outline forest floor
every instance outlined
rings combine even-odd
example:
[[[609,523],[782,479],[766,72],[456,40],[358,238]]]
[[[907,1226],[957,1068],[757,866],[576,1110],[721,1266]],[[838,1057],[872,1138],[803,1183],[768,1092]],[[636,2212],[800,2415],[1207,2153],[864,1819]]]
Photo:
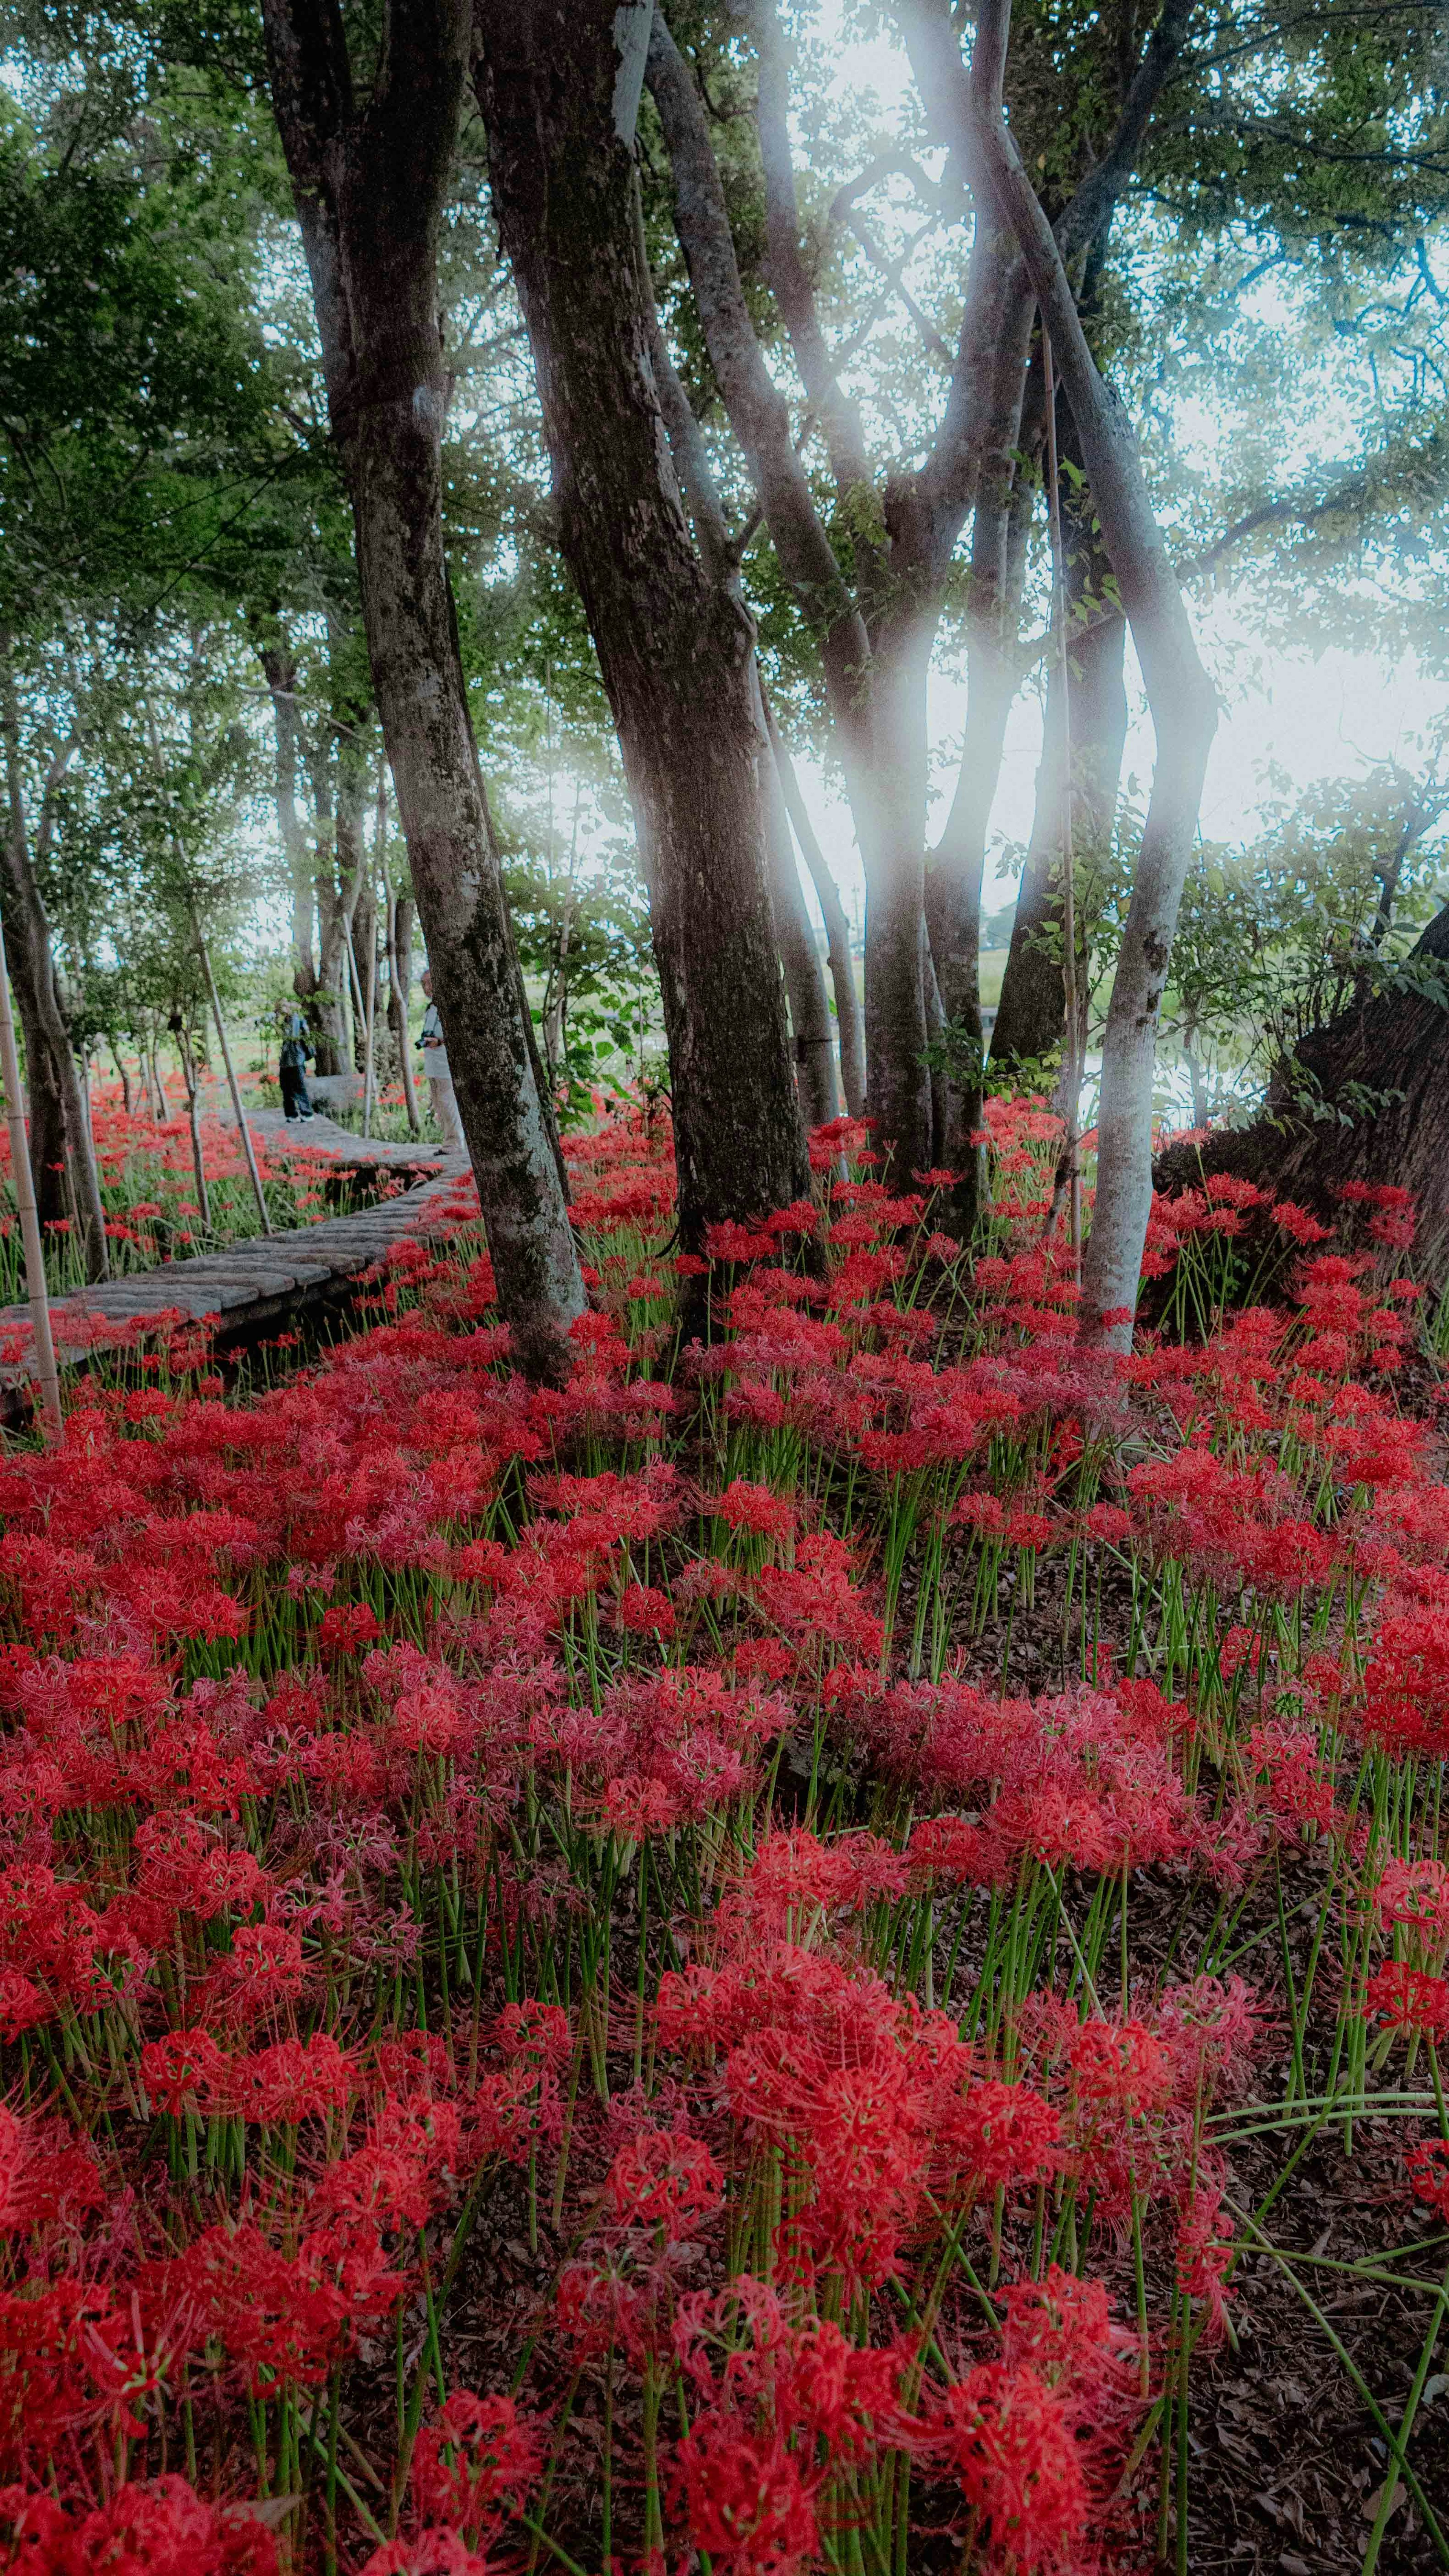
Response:
[[[675,1285],[667,1128],[624,1116],[570,1146],[592,1297],[568,1387],[531,1392],[510,1374],[477,1230],[393,1247],[347,1340],[230,1379],[193,1325],[77,1380],[61,1450],[11,1443],[0,1467],[0,2052],[0,2437],[13,2542],[35,2576],[98,2568],[445,2576],[540,2569],[866,2576],[1121,2568],[1416,2571],[1449,2564],[1449,2111],[1449,1881],[1440,1800],[1449,1729],[1449,1523],[1437,1354],[1419,1322],[1401,1209],[1355,1206],[1330,1245],[1297,1209],[1271,1210],[1295,1257],[1276,1307],[1232,1310],[1236,1202],[1187,1199],[1156,1215],[1149,1257],[1207,1329],[1090,1367],[1074,1345],[1072,1279],[1041,1237],[1058,1131],[1037,1106],[993,1104],[992,1236],[969,1271],[922,1203],[880,1189],[859,1128],[821,1137],[816,1200],[710,1239],[710,1345],[664,1371]]]

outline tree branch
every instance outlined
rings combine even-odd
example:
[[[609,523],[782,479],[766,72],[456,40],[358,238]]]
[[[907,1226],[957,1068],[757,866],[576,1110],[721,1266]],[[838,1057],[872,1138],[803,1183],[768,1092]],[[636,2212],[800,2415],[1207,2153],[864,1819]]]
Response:
[[[823,428],[835,481],[842,496],[871,478],[858,406],[843,392],[819,321],[814,291],[801,254],[798,204],[788,126],[789,74],[788,51],[774,0],[755,0],[753,19],[759,66],[758,133],[765,184],[767,235],[767,279],[785,323],[806,395]]]
[[[1107,152],[1078,187],[1055,227],[1057,245],[1068,264],[1109,218],[1129,180],[1158,99],[1179,62],[1189,23],[1198,0],[1166,0],[1127,92],[1118,124]]]
[[[820,636],[826,679],[838,717],[855,727],[860,685],[870,652],[865,627],[831,547],[792,440],[787,401],[769,374],[746,304],[713,146],[693,79],[657,6],[645,75],[661,119],[673,171],[676,222],[713,370],[748,464],[783,572],[805,616]]]
[[[921,91],[938,102],[952,142],[980,173],[1002,219],[1015,235],[1069,400],[1105,544],[1134,636],[1157,738],[1152,791],[1114,983],[1103,1054],[1097,1196],[1084,1285],[1084,1337],[1121,1346],[1130,1335],[1151,1193],[1150,1135],[1156,1028],[1216,717],[1216,696],[1200,661],[1181,592],[1150,502],[1132,424],[1095,367],[1059,248],[1013,139],[999,115],[987,114],[964,65],[945,0],[901,0],[904,31]],[[980,0],[976,35],[993,64],[1007,44],[1011,0]]]

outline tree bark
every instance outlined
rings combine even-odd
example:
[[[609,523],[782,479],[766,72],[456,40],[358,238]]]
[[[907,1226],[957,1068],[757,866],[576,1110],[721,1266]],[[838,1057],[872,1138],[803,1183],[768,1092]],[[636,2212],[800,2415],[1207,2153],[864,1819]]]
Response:
[[[1124,672],[1126,630],[1122,617],[1097,614],[1111,569],[1097,537],[1089,486],[1068,476],[1061,491],[1068,637],[1065,683],[1059,645],[1050,663],[1034,817],[992,1044],[993,1062],[1004,1065],[1043,1059],[1064,1046],[1066,1027],[1062,964],[1063,918],[1062,871],[1067,784],[1064,774],[1065,738],[1070,737],[1073,850],[1080,891],[1077,904],[1079,945],[1110,856],[1128,717]],[[1062,455],[1079,467],[1073,436],[1063,423]],[[1079,1063],[1084,1032],[1077,1030]],[[1063,725],[1064,698],[1070,726]]]
[[[88,1282],[99,1282],[110,1275],[104,1214],[85,1098],[57,986],[49,920],[32,856],[21,769],[19,718],[8,639],[0,640],[0,678],[8,807],[4,846],[12,910],[39,1046],[31,1080],[33,1093],[43,1057],[58,1099],[75,1217],[80,1232]],[[78,738],[73,734],[53,757],[42,795],[37,830],[37,854],[43,862],[53,822],[53,793],[67,768]],[[50,1151],[43,1115],[40,1144]]]
[[[863,1017],[856,985],[849,925],[840,894],[809,818],[793,763],[766,697],[764,706],[786,809],[821,908],[827,938],[827,960],[831,976],[842,1091],[849,1116],[861,1118],[865,1105],[865,1051]]]
[[[633,126],[649,11],[583,0],[561,15],[539,0],[477,12],[475,78],[488,135],[491,189],[533,346],[565,556],[584,603],[621,744],[646,878],[670,1059],[681,1244],[697,1252],[711,1222],[755,1220],[805,1190],[809,1166],[791,1072],[757,769],[759,743],[751,701],[752,628],[726,585],[709,577],[691,541],[651,358],[652,292],[640,271],[634,203]]]
[[[312,746],[309,764],[314,820],[315,850],[314,888],[318,936],[316,981],[307,999],[307,1012],[314,1039],[318,1075],[335,1076],[346,1070],[345,990],[348,976],[344,900],[338,882],[336,798],[332,761],[325,736]]]
[[[389,962],[388,1021],[398,1052],[401,1082],[410,1132],[416,1137],[421,1131],[414,1084],[409,1033],[409,1010],[412,985],[412,934],[413,906],[411,896],[393,895],[389,884]]]
[[[787,991],[799,1101],[806,1128],[813,1129],[835,1118],[839,1105],[824,976],[799,877],[789,817],[760,694],[758,716],[763,748],[758,763],[764,808],[775,930]]]
[[[258,646],[258,655],[273,708],[275,748],[275,796],[280,840],[290,879],[292,907],[293,987],[299,999],[308,1004],[318,988],[318,972],[313,943],[315,892],[309,850],[296,804],[301,733],[295,656],[284,634],[278,642]]]
[[[939,1162],[958,1175],[947,1214],[962,1240],[968,1240],[977,1214],[979,1161],[972,1139],[981,1122],[984,1039],[980,995],[980,912],[989,822],[1000,774],[1006,728],[1017,685],[1014,656],[1042,429],[1040,351],[1032,371],[1027,370],[1035,302],[1018,267],[1012,267],[1004,297],[975,499],[967,618],[968,690],[966,727],[957,786],[941,837],[926,863],[925,904],[931,951],[956,1066],[940,1097],[936,1121]]]
[[[1449,1072],[1449,910],[1447,904],[1427,926],[1410,955],[1420,966],[1437,970],[1421,990],[1394,984],[1350,1004],[1322,1029],[1305,1037],[1274,1075],[1259,1116],[1245,1128],[1218,1130],[1203,1143],[1174,1145],[1158,1158],[1154,1178],[1162,1192],[1199,1187],[1204,1176],[1227,1174],[1251,1180],[1277,1198],[1297,1202],[1329,1224],[1342,1219],[1341,1189],[1347,1181],[1406,1188],[1413,1196],[1417,1220],[1412,1275],[1439,1289],[1449,1284]],[[1375,1105],[1365,1107],[1363,1093],[1375,1094]]]
[[[1158,743],[1152,791],[1113,988],[1104,1047],[1096,1195],[1083,1281],[1083,1339],[1119,1348],[1129,1346],[1151,1195],[1151,1117],[1157,1024],[1216,718],[1216,695],[1199,659],[1179,584],[1154,516],[1130,420],[1099,376],[1084,334],[1058,244],[1001,117],[983,114],[980,91],[967,75],[945,0],[918,0],[906,27],[919,78],[929,79],[950,133],[977,156],[1002,218],[1015,231],[1073,414],[1108,553],[1136,644]],[[1010,0],[981,0],[975,41],[1004,54]]]
[[[11,980],[24,1043],[30,1150],[38,1217],[43,1228],[64,1221],[68,1213],[65,1116],[60,1080],[42,1019],[37,992],[37,976],[28,918],[15,893],[9,869],[0,882],[0,907]]]
[[[889,478],[878,496],[865,456],[857,417],[832,368],[803,258],[789,144],[785,49],[773,0],[754,0],[750,12],[760,56],[759,130],[765,189],[768,274],[851,527],[856,590],[845,581],[796,451],[787,403],[764,362],[739,272],[707,119],[691,73],[656,8],[646,73],[669,147],[678,231],[714,375],[740,443],[785,581],[817,642],[866,876],[866,1020],[869,1104],[884,1161],[901,1179],[932,1158],[931,1086],[925,1069],[926,991],[918,923],[924,896],[925,686],[947,567],[976,490],[1001,309],[1019,263],[978,223],[958,354],[938,434],[922,467]],[[1150,112],[1175,57],[1190,0],[1169,0],[1130,84],[1114,141],[1061,219],[1068,240],[1077,217],[1093,232],[1125,183]],[[986,111],[999,117],[1004,44],[978,48],[976,68]],[[981,204],[969,148],[966,171]]]
[[[469,0],[394,0],[365,107],[355,101],[342,14],[335,0],[263,0],[272,96],[313,287],[331,419],[353,506],[363,611],[373,682],[503,1315],[521,1364],[532,1376],[561,1379],[570,1364],[569,1329],[586,1304],[550,1122],[534,1074],[528,1009],[505,903],[500,862],[457,659],[443,547],[441,446],[447,389],[437,314],[439,233],[467,70]]]

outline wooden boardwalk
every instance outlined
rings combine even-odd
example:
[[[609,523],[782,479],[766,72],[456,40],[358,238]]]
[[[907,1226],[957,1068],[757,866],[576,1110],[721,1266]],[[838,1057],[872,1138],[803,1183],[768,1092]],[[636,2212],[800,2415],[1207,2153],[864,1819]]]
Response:
[[[353,1214],[238,1243],[227,1250],[164,1263],[77,1291],[52,1305],[57,1354],[65,1365],[81,1364],[90,1353],[128,1337],[138,1326],[176,1314],[191,1321],[215,1318],[219,1343],[252,1338],[306,1310],[344,1303],[361,1276],[403,1239],[448,1229],[453,1220],[452,1201],[468,1167],[431,1149],[407,1158],[443,1168],[440,1175]],[[28,1413],[25,1369],[14,1360],[0,1360],[0,1424],[14,1426]],[[0,1351],[16,1351],[29,1339],[29,1309],[21,1303],[0,1308]],[[336,1129],[348,1148],[363,1142]]]
[[[337,1123],[320,1110],[309,1120],[289,1121],[281,1110],[247,1108],[247,1125],[254,1138],[265,1143],[269,1161],[287,1152],[322,1155],[340,1168],[361,1171],[448,1166],[449,1158],[442,1146],[418,1140],[367,1139]],[[235,1122],[227,1113],[220,1122],[234,1131]]]

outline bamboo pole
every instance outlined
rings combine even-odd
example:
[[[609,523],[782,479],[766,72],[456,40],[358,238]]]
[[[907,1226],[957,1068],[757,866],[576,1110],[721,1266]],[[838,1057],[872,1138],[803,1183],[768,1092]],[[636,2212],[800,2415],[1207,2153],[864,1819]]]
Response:
[[[0,927],[0,1073],[3,1077],[12,1154],[12,1177],[20,1223],[29,1305],[46,1438],[57,1442],[63,1437],[63,1419],[56,1357],[45,1277],[44,1259],[23,1105],[10,984],[3,935]]]
[[[247,1125],[208,950],[201,929],[199,916],[193,902],[192,919],[198,953],[202,963],[212,1012],[217,1031],[231,1097],[257,1205],[261,1230],[265,1237],[273,1233],[252,1141]]]

